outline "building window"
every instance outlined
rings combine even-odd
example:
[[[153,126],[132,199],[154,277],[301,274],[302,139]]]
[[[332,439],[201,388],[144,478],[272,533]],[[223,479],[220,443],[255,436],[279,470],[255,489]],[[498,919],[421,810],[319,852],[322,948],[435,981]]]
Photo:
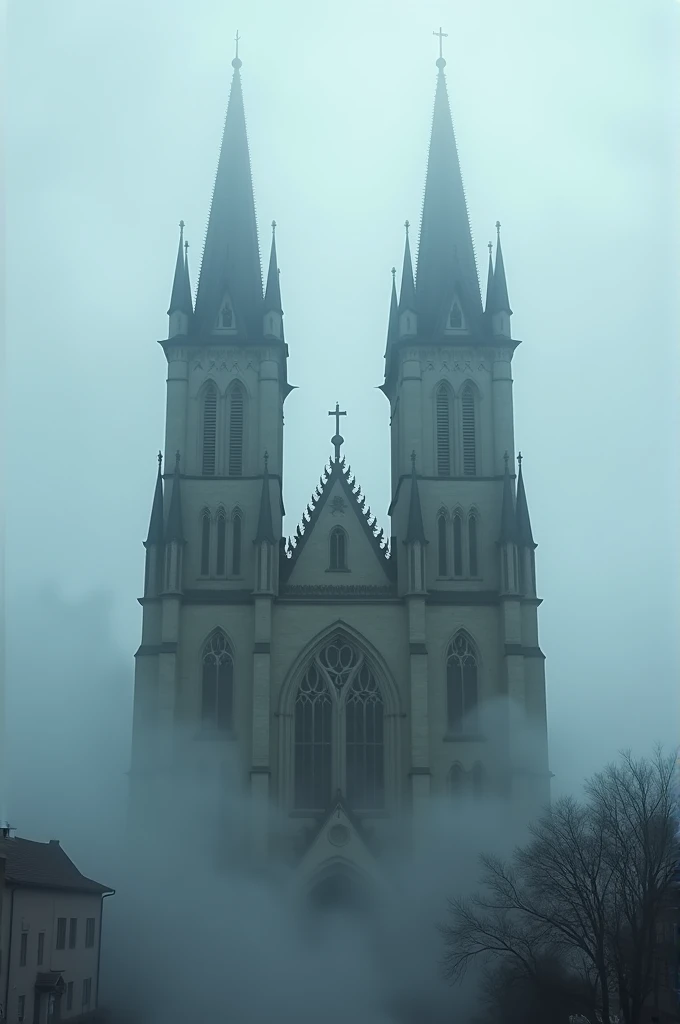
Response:
[[[475,395],[471,386],[467,385],[464,389],[462,395],[462,424],[463,446],[463,469],[464,475],[475,475],[477,471],[476,444],[476,422]]]
[[[462,538],[462,518],[459,512],[455,512],[453,519],[453,575],[459,577],[463,575]]]
[[[73,950],[76,946],[77,938],[77,918],[70,918],[69,935],[69,948]]]
[[[220,328],[230,330],[233,326],[233,311],[229,299],[226,299],[220,315]]]
[[[86,918],[85,946],[87,948],[93,948],[95,941],[95,918]]]
[[[232,519],[232,575],[236,577],[241,576],[242,540],[242,517],[240,512],[235,512]]]
[[[67,983],[66,994],[66,1009],[71,1010],[73,1006],[73,996],[74,984],[72,980]]]
[[[377,683],[368,666],[364,662],[347,692],[345,708],[346,758],[346,794],[351,807],[355,809],[369,809],[383,807],[384,800],[384,704]]]
[[[449,794],[456,799],[461,797],[464,792],[465,774],[464,770],[460,764],[456,763],[450,769],[448,781]]]
[[[25,1018],[25,1005],[26,999],[25,995],[21,995],[18,997],[17,1012],[17,1017],[19,1022],[23,1022]]]
[[[226,732],[232,730],[233,720],[233,656],[227,638],[221,630],[216,630],[209,638],[203,650],[202,667],[202,721],[204,727]]]
[[[223,508],[219,508],[217,515],[217,535],[216,558],[216,575],[221,576],[226,575],[226,514]]]
[[[19,962],[21,967],[25,967],[27,963],[27,956],[28,936],[28,932],[22,932],[20,940],[20,960]]]
[[[302,680],[296,697],[294,723],[294,804],[297,809],[316,812],[327,809],[333,791],[339,789],[345,794],[351,807],[358,810],[375,810],[385,806],[385,772],[384,703],[380,687],[370,666],[360,651],[342,635],[337,635],[313,657]]]
[[[56,950],[64,950],[66,943],[66,930],[67,920],[64,916],[57,919],[56,946]]]
[[[241,387],[237,385],[232,388],[229,397],[229,466],[228,471],[230,476],[241,476],[243,472],[243,445],[244,423],[244,395]]]
[[[332,709],[330,696],[326,688],[325,681],[317,665],[312,664],[307,671],[298,691],[295,707],[295,741],[294,746],[295,768],[295,789],[294,800],[296,808],[308,810],[325,810],[331,796],[331,765],[332,747],[331,743]]]
[[[445,384],[441,384],[436,393],[436,441],[437,475],[442,476],[451,476],[451,432],[450,395],[449,390]]]
[[[201,551],[200,572],[202,576],[208,576],[210,567],[211,516],[209,511],[206,507],[201,514]]]
[[[215,386],[211,383],[206,389],[203,400],[202,449],[202,475],[214,475],[216,471],[216,442],[217,420],[217,392]]]
[[[476,727],[475,719],[478,701],[478,663],[474,648],[465,633],[459,633],[451,642],[447,654],[447,712],[448,730],[452,733],[460,733],[465,724],[469,731],[474,732]]]
[[[438,575],[445,578],[448,574],[447,528],[447,522],[444,514],[440,513],[437,520],[438,542]]]
[[[82,996],[82,1004],[83,1008],[89,1007],[91,998],[91,978],[83,979]]]
[[[469,565],[469,572],[471,577],[476,577],[479,575],[478,570],[477,536],[477,519],[475,514],[471,513],[468,519],[468,543]]]
[[[347,538],[344,530],[340,527],[334,527],[330,534],[330,552],[329,571],[347,571]]]
[[[462,313],[458,303],[454,301],[449,317],[449,327],[452,329],[458,329],[462,328],[463,322]]]
[[[45,932],[41,932],[38,934],[37,953],[37,965],[40,966],[44,963],[44,950]]]

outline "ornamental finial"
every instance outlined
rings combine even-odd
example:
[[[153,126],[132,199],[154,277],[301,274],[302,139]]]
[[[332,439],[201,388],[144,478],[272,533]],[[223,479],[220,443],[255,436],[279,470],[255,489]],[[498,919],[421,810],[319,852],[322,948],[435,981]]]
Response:
[[[240,37],[238,30],[237,30],[235,38],[235,56],[231,63],[233,67],[238,70],[242,66],[242,62],[239,58],[238,54]]]
[[[446,65],[446,61],[443,57],[443,38],[448,38],[448,33],[443,32],[440,25],[439,31],[434,31],[433,34],[439,38],[439,57],[435,64],[441,72]]]

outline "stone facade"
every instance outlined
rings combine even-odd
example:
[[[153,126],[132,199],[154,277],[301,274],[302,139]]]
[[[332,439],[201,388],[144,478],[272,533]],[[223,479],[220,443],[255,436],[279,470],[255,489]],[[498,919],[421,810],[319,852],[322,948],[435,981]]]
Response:
[[[167,340],[161,342],[168,362],[165,467],[159,477],[147,543],[142,639],[136,658],[132,783],[170,768],[187,738],[237,752],[246,791],[252,799],[252,848],[266,858],[273,848],[272,808],[291,816],[300,837],[295,853],[313,876],[342,861],[367,872],[368,834],[380,838],[398,812],[425,814],[431,797],[459,795],[465,788],[513,799],[532,812],[549,799],[544,664],[538,640],[534,548],[523,485],[516,489],[511,368],[514,350],[500,237],[483,310],[476,274],[457,257],[460,231],[469,230],[463,197],[455,209],[457,157],[440,63],[420,249],[423,266],[445,266],[450,256],[451,272],[436,281],[413,280],[408,235],[399,301],[393,287],[383,390],[390,405],[392,488],[389,537],[382,533],[341,450],[340,437],[293,538],[283,540],[283,408],[289,390],[274,238],[264,301],[254,312],[242,281],[254,235],[236,211],[253,207],[237,60],[195,309],[180,239]],[[449,235],[440,230],[450,204],[438,194],[449,172],[454,196]],[[229,258],[245,252],[243,267],[229,269]],[[223,230],[224,268],[215,270]],[[346,659],[347,671],[335,672],[332,659]]]

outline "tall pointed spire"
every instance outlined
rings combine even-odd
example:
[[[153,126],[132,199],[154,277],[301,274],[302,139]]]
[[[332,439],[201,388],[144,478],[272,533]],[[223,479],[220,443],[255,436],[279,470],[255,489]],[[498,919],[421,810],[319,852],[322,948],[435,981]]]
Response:
[[[405,229],[405,243],[403,264],[399,303],[399,313],[408,310],[416,312],[416,297],[409,236],[409,221],[407,220],[404,225]]]
[[[253,188],[240,73],[241,61],[237,55],[231,63],[234,69],[208,223],[197,293],[194,323],[196,332],[208,333],[215,329],[224,298],[228,292],[233,311],[237,333],[242,338],[256,339],[262,335],[262,278]]]
[[[416,472],[416,456],[414,451],[411,456],[412,466],[410,500],[406,535],[405,540],[406,544],[417,542],[423,544],[427,543],[424,530],[424,526]]]
[[[496,225],[497,235],[496,256],[490,307],[487,300],[488,311],[493,314],[498,313],[506,313],[511,316],[512,312],[509,301],[505,270],[501,244],[500,233],[501,224],[497,220]]]
[[[444,74],[445,60],[441,55],[437,62],[438,72],[426,180],[418,255],[416,286],[420,330],[430,334],[435,333],[443,323],[450,309],[454,293],[458,295],[464,316],[471,329],[478,328],[482,311],[478,276],[466,202]]]
[[[493,243],[489,241],[488,246],[489,255],[485,307],[485,312],[490,316],[491,310],[493,287],[493,282],[494,272],[492,255]]]
[[[264,313],[271,312],[283,313],[281,300],[279,274],[277,260],[275,231],[276,229],[276,221],[272,221],[272,238],[269,265],[267,281],[264,302]]]
[[[179,222],[180,233],[170,304],[167,312],[169,316],[176,312],[183,313],[190,317],[193,311],[191,294],[186,257],[184,237],[184,220]]]
[[[176,455],[169,511],[165,532],[165,538],[166,542],[174,542],[184,543],[181,503],[180,484],[180,454],[178,450]]]
[[[399,325],[399,312],[396,288],[396,269],[394,266],[391,271],[392,280],[390,306],[386,350],[386,355],[391,345],[398,335]]]
[[[514,543],[516,540],[516,529],[515,506],[511,479],[509,471],[509,456],[506,450],[504,458],[505,462],[501,516],[501,525],[499,539],[500,544]]]
[[[264,453],[264,471],[261,495],[257,530],[254,542],[258,543],[266,541],[272,544],[276,543],[273,526],[273,520],[271,507],[270,484],[270,480],[268,470],[268,452]]]
[[[522,472],[522,456],[520,451],[517,458],[519,468],[517,486],[516,521],[516,526],[518,543],[522,546],[528,548],[533,549],[537,546],[534,541],[531,526],[525,489]]]
[[[158,469],[151,514],[147,537],[145,542],[147,546],[153,544],[159,545],[163,543],[164,535],[164,528],[162,466],[162,455],[159,450],[158,457]]]

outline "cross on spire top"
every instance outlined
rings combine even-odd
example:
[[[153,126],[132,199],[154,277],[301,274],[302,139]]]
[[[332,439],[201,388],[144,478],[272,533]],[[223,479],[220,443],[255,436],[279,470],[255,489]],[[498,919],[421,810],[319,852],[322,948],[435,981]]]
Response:
[[[232,65],[235,69],[239,69],[242,65],[242,62],[239,58],[239,42],[241,38],[237,29],[235,37],[235,56],[232,61]]]
[[[335,460],[340,461],[340,450],[341,446],[344,442],[344,438],[340,434],[339,425],[340,427],[340,417],[348,415],[346,411],[341,411],[338,402],[336,402],[335,410],[328,411],[328,416],[335,416],[335,434],[331,440],[335,450]]]
[[[443,32],[440,25],[439,31],[434,31],[433,34],[439,38],[439,57],[435,65],[441,70],[446,66],[446,62],[443,56],[443,38],[448,38],[448,33]]]

